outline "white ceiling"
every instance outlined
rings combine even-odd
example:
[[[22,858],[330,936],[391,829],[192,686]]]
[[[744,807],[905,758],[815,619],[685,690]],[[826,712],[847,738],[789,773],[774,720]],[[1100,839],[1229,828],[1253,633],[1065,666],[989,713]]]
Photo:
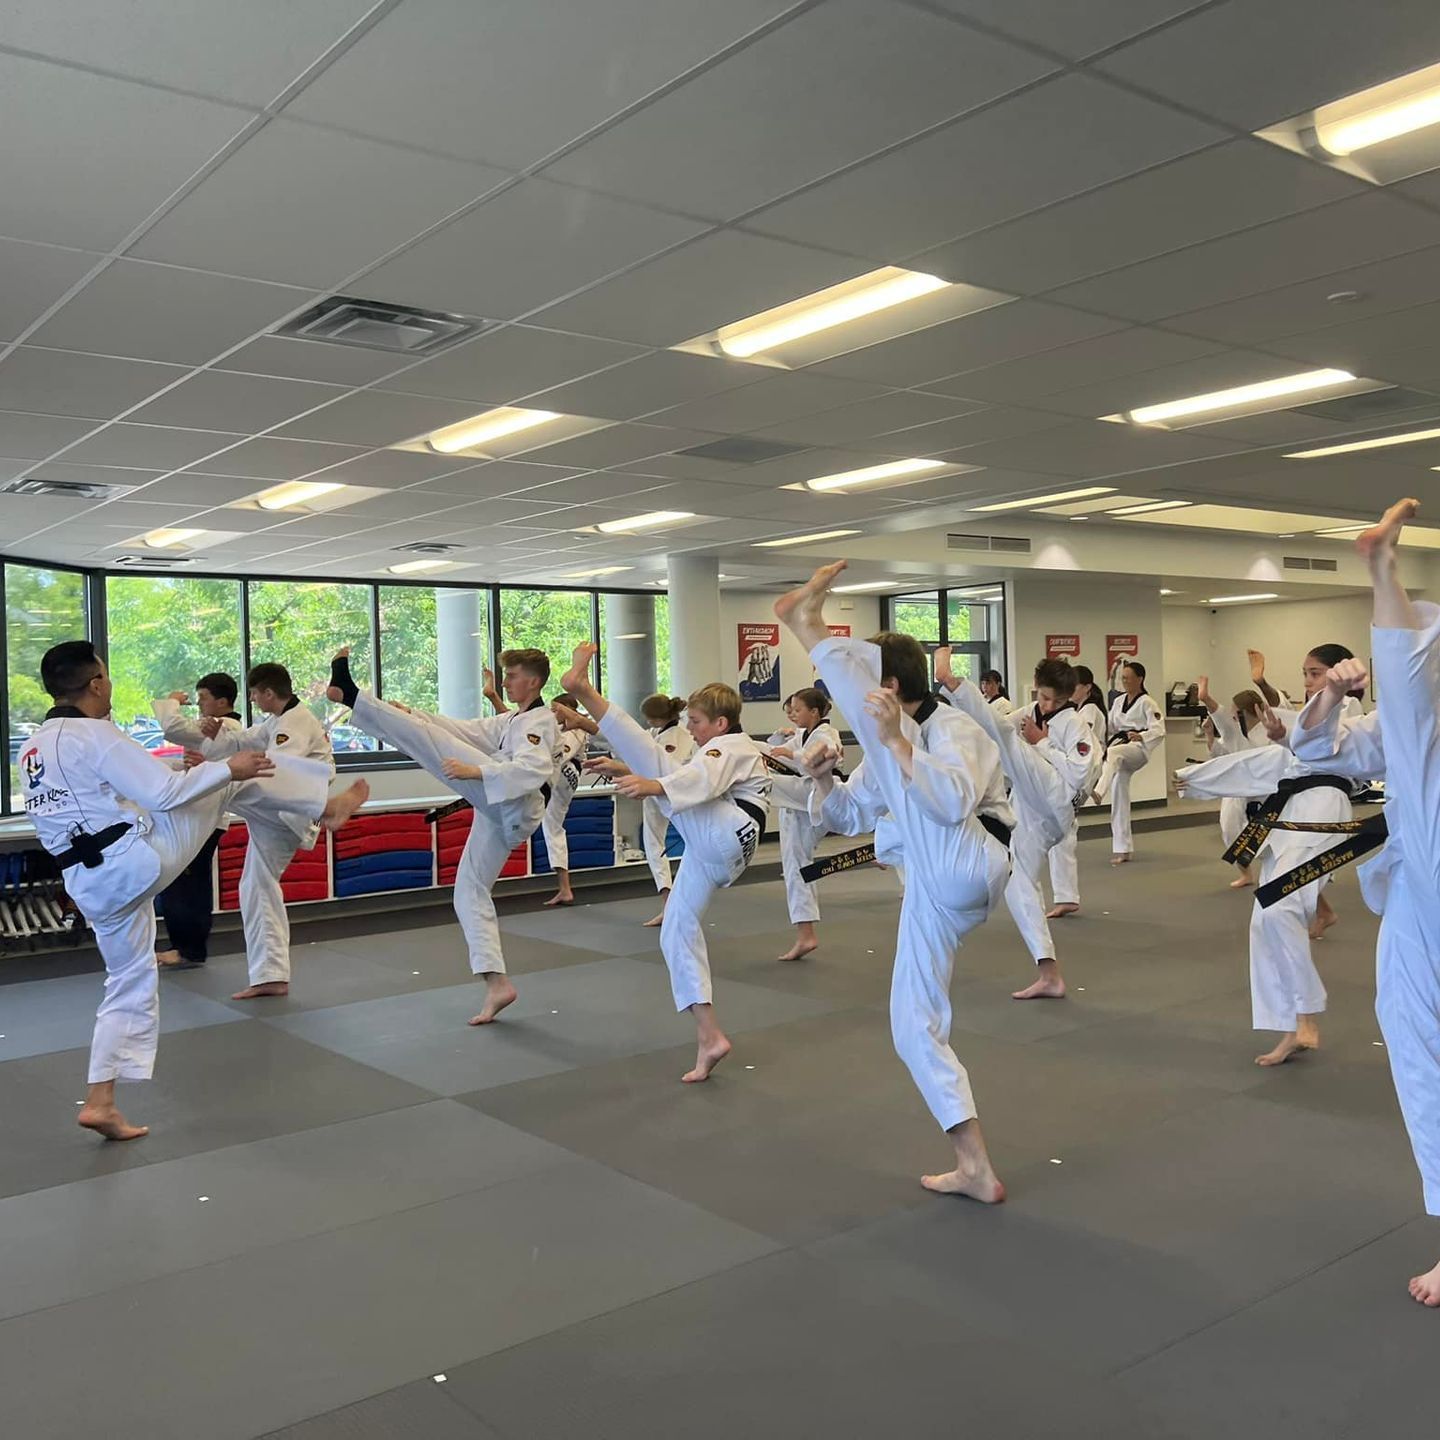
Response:
[[[16,0],[0,17],[0,234],[0,482],[30,474],[135,486],[108,504],[0,498],[0,551],[101,565],[140,532],[179,525],[234,535],[204,552],[206,570],[337,575],[382,573],[397,546],[437,538],[465,545],[447,579],[535,580],[609,563],[634,564],[628,583],[661,573],[667,551],[710,548],[753,575],[797,568],[754,540],[841,526],[897,535],[977,503],[1123,476],[1123,492],[1362,516],[1401,490],[1436,499],[1434,445],[1301,465],[1279,455],[1360,428],[1294,412],[1169,434],[1098,423],[1098,414],[1314,366],[1333,366],[1440,395],[1440,176],[1380,188],[1257,140],[1248,132],[1440,58],[1440,9],[1430,0],[1389,0],[1357,17],[1351,0],[624,0],[130,0]],[[894,263],[1006,293],[1011,301],[790,372],[665,348],[825,286]],[[278,323],[334,292],[460,313],[486,323],[478,338],[426,361],[269,336]],[[492,463],[389,448],[488,408],[515,402],[592,418],[594,429],[547,443],[540,431]],[[785,490],[804,478],[917,454],[979,469],[860,497]],[[226,508],[269,484],[310,475],[368,488],[371,498],[318,516]],[[674,453],[733,434],[810,448],[751,467]],[[702,520],[664,536],[601,537],[580,527],[659,508],[695,511]],[[1405,421],[1440,417],[1439,398],[1421,400]]]

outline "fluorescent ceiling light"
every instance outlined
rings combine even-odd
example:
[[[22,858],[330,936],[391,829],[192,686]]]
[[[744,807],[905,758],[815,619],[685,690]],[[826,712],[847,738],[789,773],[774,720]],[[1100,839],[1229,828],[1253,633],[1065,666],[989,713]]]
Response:
[[[1440,123],[1440,65],[1433,65],[1318,108],[1314,114],[1315,139],[1330,154],[1341,157]]]
[[[1329,528],[1312,532],[1315,536],[1328,537],[1342,537],[1356,535],[1369,528],[1371,524],[1367,522],[1351,525]]]
[[[915,458],[894,461],[854,470],[821,476],[804,482],[805,487],[813,491],[824,492],[864,487],[912,476],[945,467],[946,461]]]
[[[162,528],[151,531],[142,537],[141,543],[149,548],[158,549],[176,548],[184,545],[205,532],[200,528]]]
[[[411,574],[451,567],[455,563],[447,560],[429,558],[404,562],[387,567],[389,573],[399,575]]]
[[[627,533],[639,530],[659,528],[693,518],[693,512],[666,511],[656,511],[626,518],[603,522],[594,527],[600,532],[608,534]]]
[[[833,593],[849,593],[891,588],[896,585],[908,582],[883,580],[868,582],[856,583],[832,587]]]
[[[1151,501],[1108,510],[1104,513],[1114,516],[1124,516],[1189,507],[1192,502],[1180,500],[1170,500],[1168,501]]]
[[[1318,458],[1420,442],[1433,439],[1440,439],[1440,427],[1360,441],[1350,442],[1284,454],[1283,458]]]
[[[1079,499],[1100,495],[1115,493],[1115,487],[1096,486],[1075,489],[1022,499],[969,507],[974,513],[990,513],[1034,507],[1061,501]]]
[[[256,497],[256,504],[264,510],[279,510],[303,504],[344,487],[340,482],[291,481],[269,488]]]
[[[1262,593],[1214,597],[1210,597],[1205,603],[1215,605],[1221,604],[1268,601],[1280,597],[1275,593],[1269,592]]]
[[[1181,592],[1168,588],[1161,588],[1159,591],[1159,595],[1163,597],[1167,596],[1171,596]]]
[[[886,267],[725,327],[717,333],[718,348],[728,356],[743,359],[948,287],[949,283],[935,276],[893,267]]]
[[[562,418],[557,412],[510,407],[501,407],[486,412],[469,420],[434,431],[427,436],[427,443],[432,450],[442,454],[453,454],[478,447],[488,442]]]
[[[568,579],[585,579],[601,577],[617,573],[627,572],[635,568],[630,566],[619,565],[601,567],[562,574],[557,578]]]
[[[1322,369],[1302,372],[1252,384],[1137,408],[1123,413],[1119,418],[1139,425],[1154,424],[1190,416],[1246,407],[1257,403],[1353,383],[1357,377],[1347,371],[1336,369]]]
[[[753,542],[754,548],[775,548],[822,541],[856,535],[863,532],[856,529],[838,529],[758,542]]]

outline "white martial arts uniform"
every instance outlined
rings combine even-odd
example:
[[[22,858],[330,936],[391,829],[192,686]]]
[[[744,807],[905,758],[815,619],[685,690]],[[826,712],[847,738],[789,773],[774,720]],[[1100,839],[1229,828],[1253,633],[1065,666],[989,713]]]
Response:
[[[792,924],[820,921],[817,887],[801,878],[800,869],[813,861],[816,843],[825,830],[811,818],[810,803],[813,781],[803,773],[781,774],[772,772],[771,798],[777,808],[780,847],[789,918]],[[766,743],[768,748],[789,748],[797,758],[809,745],[823,743],[843,760],[843,747],[838,730],[826,719],[808,731],[797,729],[793,735],[773,734]]]
[[[684,838],[686,849],[660,928],[661,949],[669,970],[676,1010],[712,1003],[712,984],[702,917],[716,890],[737,881],[753,857],[762,828],[770,780],[759,745],[744,732],[724,733],[697,747],[690,760],[679,763],[665,736],[651,735],[622,709],[610,704],[598,727],[614,753],[635,775],[658,780],[665,792],[654,799]]]
[[[108,719],[91,719],[59,706],[26,741],[17,766],[26,811],[44,848],[56,857],[71,849],[76,832],[95,837],[114,826],[129,826],[102,851],[99,865],[73,864],[62,871],[66,891],[90,923],[106,966],[105,994],[96,1018],[89,1069],[89,1083],[150,1078],[158,1039],[158,974],[155,961],[156,918],[153,898],[175,880],[217,827],[225,808],[286,826],[301,818],[313,825],[325,810],[330,774],[328,766],[271,751],[276,767],[272,776],[236,784],[224,760],[207,761],[188,771],[176,771],[149,754]]]
[[[1209,715],[1216,732],[1216,738],[1209,749],[1211,757],[1242,753],[1247,750],[1261,748],[1272,743],[1263,725],[1256,723],[1247,730],[1243,729],[1238,715],[1232,707],[1222,705]],[[1221,798],[1219,814],[1222,844],[1227,851],[1247,824],[1247,806],[1250,802],[1266,799],[1265,794],[1244,797],[1228,795]]]
[[[179,702],[167,697],[152,701],[152,710],[166,740],[193,750],[202,750],[207,743],[205,735],[199,726],[199,717],[187,716],[181,712]],[[244,729],[243,720],[237,715],[219,717],[222,734],[237,735]]]
[[[671,862],[665,851],[670,819],[654,797],[646,797],[642,803],[643,846],[657,891],[664,893],[671,888],[673,879]],[[693,757],[696,747],[688,729],[677,719],[666,726],[650,726],[648,733],[662,748],[677,767],[686,763]]]
[[[985,702],[989,707],[997,720],[1010,716],[1014,711],[1016,707],[1008,697],[1002,696],[997,696]]]
[[[1297,1016],[1323,1013],[1327,995],[1312,959],[1310,933],[1318,903],[1320,883],[1307,884],[1268,907],[1254,903],[1249,932],[1253,1027],[1258,1030],[1294,1032]],[[1331,823],[1351,819],[1349,785],[1316,784],[1316,777],[1338,778],[1338,768],[1331,762],[1304,763],[1283,746],[1269,745],[1213,759],[1177,771],[1189,794],[1202,798],[1275,794],[1284,781],[1312,787],[1296,790],[1286,801],[1279,818],[1290,821]],[[1318,856],[1337,841],[1336,835],[1273,830],[1258,851],[1257,886],[1261,886]]]
[[[1123,692],[1112,703],[1108,718],[1111,741],[1107,747],[1099,781],[1095,789],[1096,798],[1103,804],[1108,799],[1111,805],[1112,850],[1116,854],[1130,854],[1133,850],[1130,792],[1132,776],[1148,762],[1156,748],[1164,743],[1166,733],[1163,712],[1148,692],[1142,691],[1132,703]],[[1123,732],[1135,732],[1139,738],[1128,743],[1117,739]]]
[[[590,737],[585,731],[559,729],[556,762],[550,797],[542,818],[541,827],[550,864],[554,870],[569,870],[568,838],[565,827],[565,820],[580,779]]]
[[[1094,805],[1092,784],[1091,794],[1081,796],[1076,802],[1073,822],[1061,840],[1049,853],[1049,870],[1054,904],[1080,905],[1078,866],[1079,812],[1088,805]],[[1090,730],[1095,754],[1099,756],[1099,763],[1103,764],[1105,745],[1108,734],[1108,716],[1104,707],[1093,696],[1080,705],[1076,712],[1079,719]],[[1096,773],[1098,781],[1099,767],[1097,763]]]
[[[881,650],[871,642],[829,636],[811,650],[811,660],[863,746],[864,758],[845,782],[834,784],[823,797],[818,786],[813,811],[838,833],[855,835],[875,830],[877,857],[903,867],[904,888],[892,981],[890,1009],[893,1041],[935,1119],[947,1132],[977,1114],[969,1079],[950,1044],[951,1009],[950,988],[956,951],[967,934],[984,921],[1003,893],[1010,869],[1007,846],[981,823],[981,814],[1008,830],[1014,827],[997,745],[967,714],[928,698],[900,727],[914,749],[912,778],[907,778],[866,708],[865,697],[881,685]]]
[[[507,972],[492,889],[513,849],[531,836],[541,821],[554,777],[559,746],[558,723],[549,707],[538,698],[530,708],[464,721],[418,711],[405,712],[361,690],[352,709],[352,722],[362,731],[394,746],[473,805],[474,817],[456,875],[453,904],[467,943],[471,972],[478,975]],[[443,762],[450,758],[481,768],[481,779],[450,779],[444,775]]]
[[[1382,917],[1377,952],[1376,1009],[1400,1106],[1422,1181],[1426,1212],[1440,1217],[1440,714],[1440,606],[1413,601],[1422,630],[1372,627],[1371,658],[1377,689],[1377,711],[1346,724],[1338,711],[1314,730],[1294,729],[1291,744],[1306,759],[1332,764],[1352,780],[1386,779],[1385,815],[1390,837],[1383,852],[1360,866],[1361,888],[1368,906]]]
[[[317,826],[289,817],[281,819],[245,813],[240,807],[230,807],[246,821],[249,836],[238,892],[245,941],[250,985],[285,982],[291,978],[290,926],[280,880],[298,849],[312,850],[320,834]],[[320,720],[294,696],[285,710],[243,730],[223,727],[214,739],[203,739],[199,747],[208,758],[224,758],[242,749],[274,751],[324,763],[333,777],[335,769],[330,740]]]

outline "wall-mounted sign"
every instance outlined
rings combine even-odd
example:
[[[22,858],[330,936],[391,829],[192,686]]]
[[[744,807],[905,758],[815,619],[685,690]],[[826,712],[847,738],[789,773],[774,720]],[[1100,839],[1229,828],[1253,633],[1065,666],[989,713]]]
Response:
[[[1045,655],[1047,659],[1060,658],[1077,659],[1081,652],[1079,635],[1074,633],[1047,633],[1045,640]]]
[[[738,656],[738,689],[743,701],[778,701],[781,697],[780,662],[780,627],[778,623],[738,623],[737,628]]]

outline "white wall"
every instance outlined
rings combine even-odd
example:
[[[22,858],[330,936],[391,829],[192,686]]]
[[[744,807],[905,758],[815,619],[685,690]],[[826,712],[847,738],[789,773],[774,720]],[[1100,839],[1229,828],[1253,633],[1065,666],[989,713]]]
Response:
[[[1165,668],[1164,682],[1165,688],[1177,682],[1191,683],[1201,674],[1210,676],[1227,696],[1239,687],[1224,688],[1224,679],[1217,671],[1218,660],[1214,645],[1214,622],[1210,610],[1197,606],[1163,606],[1162,611],[1162,644]]]

